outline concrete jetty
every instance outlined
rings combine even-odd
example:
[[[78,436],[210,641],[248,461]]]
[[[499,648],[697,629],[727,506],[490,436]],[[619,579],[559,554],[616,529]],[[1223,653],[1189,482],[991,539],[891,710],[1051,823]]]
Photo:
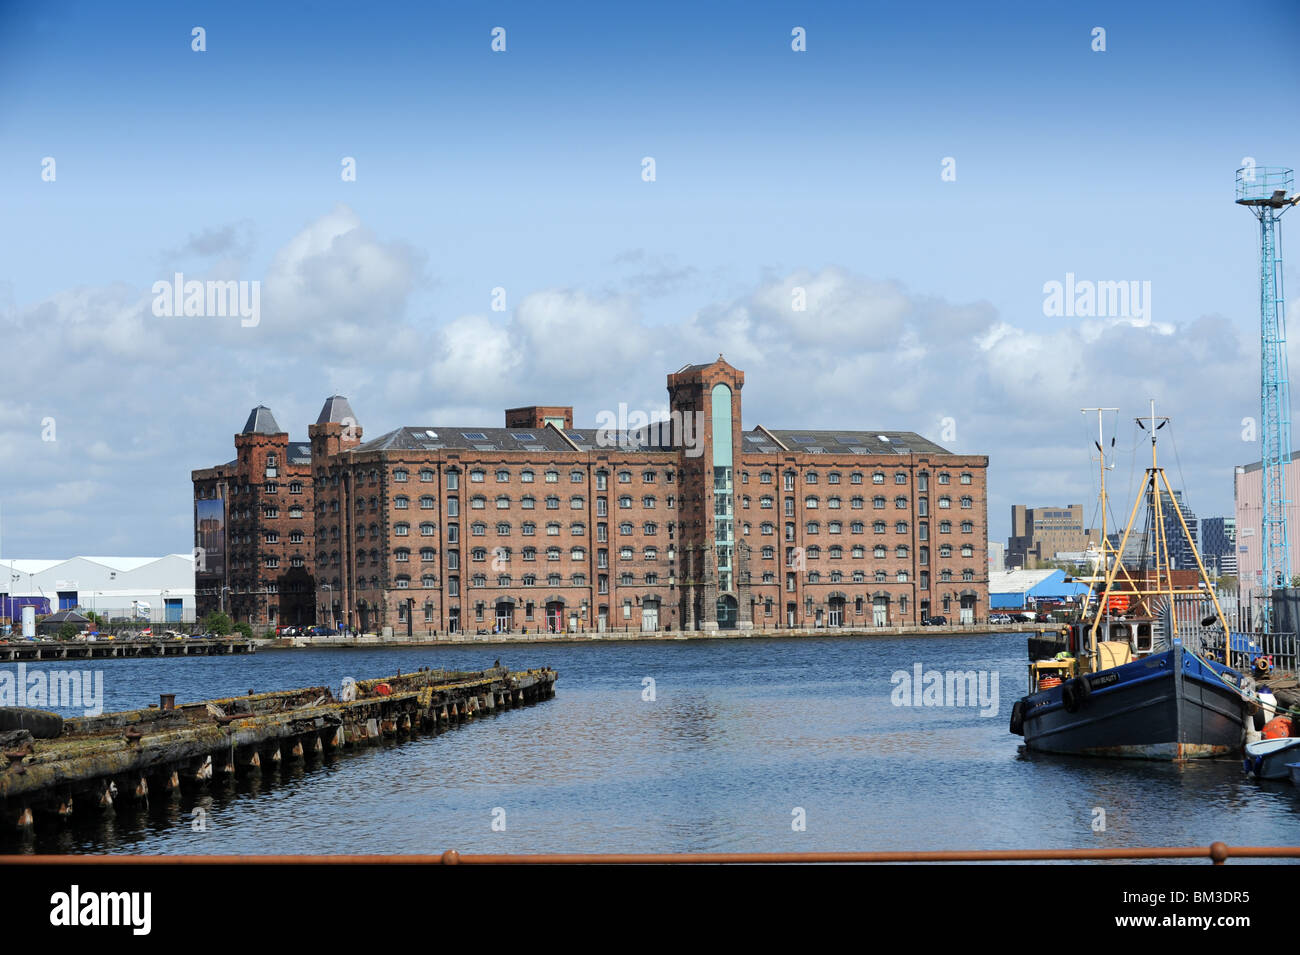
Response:
[[[136,640],[17,641],[0,643],[0,662],[11,662],[41,660],[134,658],[248,654],[256,651],[256,641],[239,637],[231,638],[199,638]]]

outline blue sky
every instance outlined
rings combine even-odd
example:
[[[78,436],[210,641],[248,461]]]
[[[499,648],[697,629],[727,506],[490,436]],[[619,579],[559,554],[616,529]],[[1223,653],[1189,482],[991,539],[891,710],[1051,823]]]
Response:
[[[16,369],[0,396],[0,431],[14,453],[0,467],[6,557],[188,550],[190,469],[224,460],[250,405],[265,401],[297,438],[331,390],[347,393],[370,435],[410,422],[497,424],[503,407],[534,401],[572,403],[586,423],[602,408],[663,402],[665,373],[721,351],[748,372],[747,423],[913,429],[937,438],[938,421],[955,418],[958,449],[991,455],[990,537],[1006,536],[1009,504],[1092,504],[1082,405],[1121,405],[1128,420],[1154,394],[1175,418],[1191,506],[1203,514],[1231,512],[1231,467],[1259,454],[1240,438],[1242,417],[1258,414],[1256,236],[1248,214],[1232,205],[1233,172],[1248,155],[1262,164],[1300,163],[1300,135],[1286,117],[1300,87],[1300,62],[1280,41],[1262,62],[1256,35],[1296,36],[1300,4],[1263,2],[1244,18],[1218,4],[729,4],[202,4],[0,3],[0,312],[11,354],[63,359],[77,374],[55,381],[44,368]],[[264,321],[242,333],[203,320],[162,326],[148,314],[150,285],[177,272],[264,281]],[[1043,284],[1065,277],[1151,282],[1151,325],[1044,317]],[[820,290],[807,314],[782,316],[775,303],[800,283]],[[507,288],[508,312],[489,310],[492,288]],[[807,29],[807,52],[790,50],[792,27]],[[340,180],[342,157],[356,157],[357,181]],[[495,26],[506,28],[506,53],[489,49]],[[57,420],[58,440],[39,441],[44,418]],[[192,27],[206,29],[206,52],[191,51]],[[655,157],[656,181],[641,181],[642,157]],[[956,181],[940,180],[942,158],[956,159]],[[40,179],[45,156],[57,160],[57,181]],[[1091,50],[1096,26],[1106,29],[1106,52]],[[1285,273],[1293,300],[1300,287],[1294,264]]]

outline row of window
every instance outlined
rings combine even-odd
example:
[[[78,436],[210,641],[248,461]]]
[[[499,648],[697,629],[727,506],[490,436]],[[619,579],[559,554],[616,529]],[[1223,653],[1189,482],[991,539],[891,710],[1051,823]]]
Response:
[[[408,536],[412,527],[409,523],[399,522],[393,525],[394,536]],[[436,523],[426,522],[419,524],[420,536],[433,536],[436,532]],[[805,523],[805,534],[816,535],[821,533],[822,525],[818,520]],[[476,522],[471,525],[472,536],[486,536],[488,525],[482,522]],[[525,536],[536,535],[537,525],[531,521],[520,524],[520,532]],[[833,535],[843,533],[843,524],[837,520],[826,523],[827,533]],[[498,522],[495,526],[497,535],[504,536],[512,534],[512,525],[508,522]],[[550,522],[545,525],[547,537],[560,535],[562,526],[559,522]],[[570,524],[571,536],[583,536],[586,532],[586,523],[574,522]],[[659,525],[654,522],[644,522],[641,529],[644,534],[653,536],[658,533]],[[760,525],[760,535],[770,536],[776,533],[776,524],[765,522]],[[850,534],[865,534],[865,522],[850,522]],[[951,534],[953,525],[950,521],[939,521],[938,529],[939,534]],[[634,533],[634,525],[628,521],[619,525],[620,534],[626,536]],[[887,522],[879,521],[872,524],[873,533],[882,534],[887,530]],[[974,529],[973,521],[965,521],[959,526],[962,534],[972,534]],[[908,522],[895,522],[895,533],[908,534]],[[370,535],[377,538],[381,536],[381,529],[373,523],[368,526]],[[357,537],[362,540],[366,535],[366,526],[358,525]],[[752,525],[745,523],[742,527],[744,536],[751,533]],[[794,525],[787,523],[787,537],[793,538]],[[332,529],[333,536],[337,539],[337,529]]]
[[[804,500],[804,508],[809,509],[820,509],[821,499],[815,495],[807,495]],[[833,495],[826,499],[827,509],[842,509],[842,498]],[[775,500],[770,496],[764,496],[759,498],[759,508],[764,509],[773,509]],[[850,499],[850,509],[864,509],[865,497],[855,496]],[[953,500],[945,495],[937,499],[937,506],[941,509],[951,509]],[[877,496],[872,499],[873,509],[884,509],[887,505],[887,499],[883,496]],[[896,509],[906,509],[908,505],[908,497],[898,495],[894,500]],[[971,509],[973,505],[973,497],[964,496],[959,499],[961,509]],[[794,515],[794,498],[785,498],[784,509],[787,515]],[[751,499],[747,494],[741,497],[742,510],[751,507]]]
[[[275,544],[279,542],[279,532],[269,531],[264,533],[264,541],[268,544]],[[302,543],[304,539],[303,533],[299,531],[293,531],[289,536],[289,543]],[[249,541],[245,540],[246,544]]]
[[[475,467],[467,471],[470,483],[486,483],[489,469]],[[491,470],[496,483],[508,483],[512,476],[509,468],[502,467]],[[410,479],[409,469],[399,467],[392,471],[392,480],[396,483],[407,483]],[[519,471],[519,480],[523,483],[535,483],[538,472],[526,467]],[[548,483],[559,483],[562,475],[558,469],[549,469],[543,472],[543,482]],[[581,484],[585,482],[585,471],[578,469],[568,471],[568,479],[570,484]],[[323,468],[317,471],[318,481],[323,484],[337,484],[337,475],[328,474]],[[456,470],[447,471],[447,485],[449,489],[459,488],[460,472]],[[428,467],[418,471],[419,482],[430,483],[435,482],[435,472]],[[372,467],[368,473],[358,474],[359,481],[368,476],[370,484],[379,484],[380,470]],[[641,475],[643,483],[657,483],[659,475],[655,470],[644,470]],[[629,484],[632,480],[632,471],[620,470],[617,474],[617,482]],[[598,487],[607,487],[609,472],[601,470],[596,473]],[[664,483],[673,483],[676,473],[669,469],[664,471]]]
[[[794,490],[797,474],[793,469],[783,472],[784,485],[787,490]],[[924,471],[917,474],[917,489],[921,491],[928,490],[929,473]],[[821,472],[808,469],[805,473],[805,484],[819,484]],[[826,473],[827,484],[841,484],[843,475],[837,471],[830,471]],[[896,471],[893,476],[895,485],[906,485],[908,481],[907,471]],[[871,483],[879,485],[886,483],[886,472],[876,471],[871,476]],[[773,472],[764,470],[759,475],[759,483],[764,484],[773,484]],[[850,484],[864,484],[864,473],[855,471],[849,474]],[[936,482],[940,485],[949,485],[951,481],[951,474],[947,472],[938,472]],[[974,476],[969,472],[962,472],[959,476],[960,484],[972,485]],[[742,484],[747,484],[749,476],[747,471],[741,471]]]
[[[471,483],[486,483],[489,469],[474,467],[467,472]],[[492,470],[496,483],[508,483],[511,479],[510,468],[500,467]],[[405,468],[395,468],[392,473],[393,482],[404,483],[410,480],[410,472]],[[582,484],[585,480],[585,471],[578,469],[569,470],[568,477],[570,484]],[[533,483],[536,479],[536,471],[527,467],[518,472],[521,483]],[[549,469],[542,473],[545,483],[558,483],[562,477],[558,469]],[[435,471],[425,467],[418,472],[419,481],[431,484],[435,479]],[[452,489],[459,487],[459,471],[452,470],[447,473],[447,487]],[[318,469],[318,481],[323,484],[337,483],[337,475],[328,475],[324,469]],[[658,471],[645,470],[640,474],[643,483],[658,483]],[[805,484],[819,484],[821,472],[809,469],[805,474]],[[617,483],[631,483],[633,476],[631,470],[619,470],[616,475]],[[840,471],[825,472],[828,484],[840,484],[844,478]],[[908,484],[908,474],[904,471],[895,471],[892,476],[896,485]],[[887,476],[883,470],[871,474],[871,484],[886,484]],[[865,480],[864,472],[854,471],[849,474],[850,484],[863,484]],[[774,473],[765,469],[759,473],[759,482],[765,484],[773,483]],[[608,472],[600,469],[596,474],[598,488],[607,486]],[[951,484],[951,473],[939,472],[935,477],[939,485]],[[969,472],[960,472],[958,481],[965,486],[973,483],[973,475]],[[928,471],[917,474],[919,489],[925,490],[928,485]],[[796,476],[795,471],[785,471],[784,476],[786,487],[793,487]],[[373,467],[368,473],[370,484],[378,484],[380,471]],[[663,474],[666,484],[675,481],[675,470],[665,468]],[[742,483],[748,483],[749,473],[742,471]],[[231,493],[239,493],[241,485],[233,485]],[[242,486],[245,493],[252,489],[247,484]],[[358,474],[358,480],[364,479],[367,474]]]
[[[820,534],[822,525],[817,521],[810,521],[805,524],[805,533],[811,535]],[[766,536],[774,535],[776,525],[770,522],[760,523],[760,534]],[[951,534],[953,523],[947,520],[938,522],[938,530],[940,534]],[[837,521],[831,521],[826,525],[829,534],[841,534],[843,525]],[[964,521],[959,525],[962,534],[973,534],[974,526],[973,521]],[[851,534],[863,534],[866,525],[862,522],[853,522],[850,524]],[[793,539],[796,527],[792,522],[785,525],[787,539]],[[873,526],[874,533],[885,533],[885,522],[875,522]],[[906,524],[900,521],[896,526],[897,533],[906,533]],[[749,523],[743,523],[743,534],[749,535],[752,527]],[[918,528],[923,528],[927,525],[921,524]],[[926,539],[923,534],[922,539]]]
[[[230,517],[231,523],[243,520],[252,520],[253,512],[251,508],[231,509]],[[275,518],[279,517],[277,505],[272,504],[263,506],[262,511],[264,517]],[[301,505],[294,505],[289,508],[289,518],[300,519],[304,517],[304,511]]]

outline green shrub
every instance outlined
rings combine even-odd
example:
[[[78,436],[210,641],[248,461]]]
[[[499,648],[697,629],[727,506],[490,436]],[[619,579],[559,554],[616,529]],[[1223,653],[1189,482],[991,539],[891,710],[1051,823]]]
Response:
[[[234,628],[234,624],[229,616],[223,612],[218,612],[209,613],[202,621],[203,632],[210,632],[219,635],[225,635],[231,633]]]

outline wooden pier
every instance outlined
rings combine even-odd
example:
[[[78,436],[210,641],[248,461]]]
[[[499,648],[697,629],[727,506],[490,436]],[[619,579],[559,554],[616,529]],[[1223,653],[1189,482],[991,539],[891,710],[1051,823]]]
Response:
[[[161,706],[63,721],[61,732],[52,738],[34,738],[23,729],[0,734],[0,817],[8,827],[31,828],[38,816],[66,820],[74,812],[105,812],[124,802],[144,805],[150,795],[208,785],[214,779],[260,772],[261,768],[390,739],[409,738],[421,733],[438,733],[484,713],[530,704],[553,696],[557,673],[549,668],[511,673],[499,666],[480,672],[425,670],[350,684],[338,698],[324,686],[175,705],[165,696]]]
[[[131,658],[247,654],[255,652],[256,642],[243,638],[220,638],[216,639],[182,638],[184,639],[69,641],[28,641],[0,643],[0,662],[10,662],[38,660]]]

